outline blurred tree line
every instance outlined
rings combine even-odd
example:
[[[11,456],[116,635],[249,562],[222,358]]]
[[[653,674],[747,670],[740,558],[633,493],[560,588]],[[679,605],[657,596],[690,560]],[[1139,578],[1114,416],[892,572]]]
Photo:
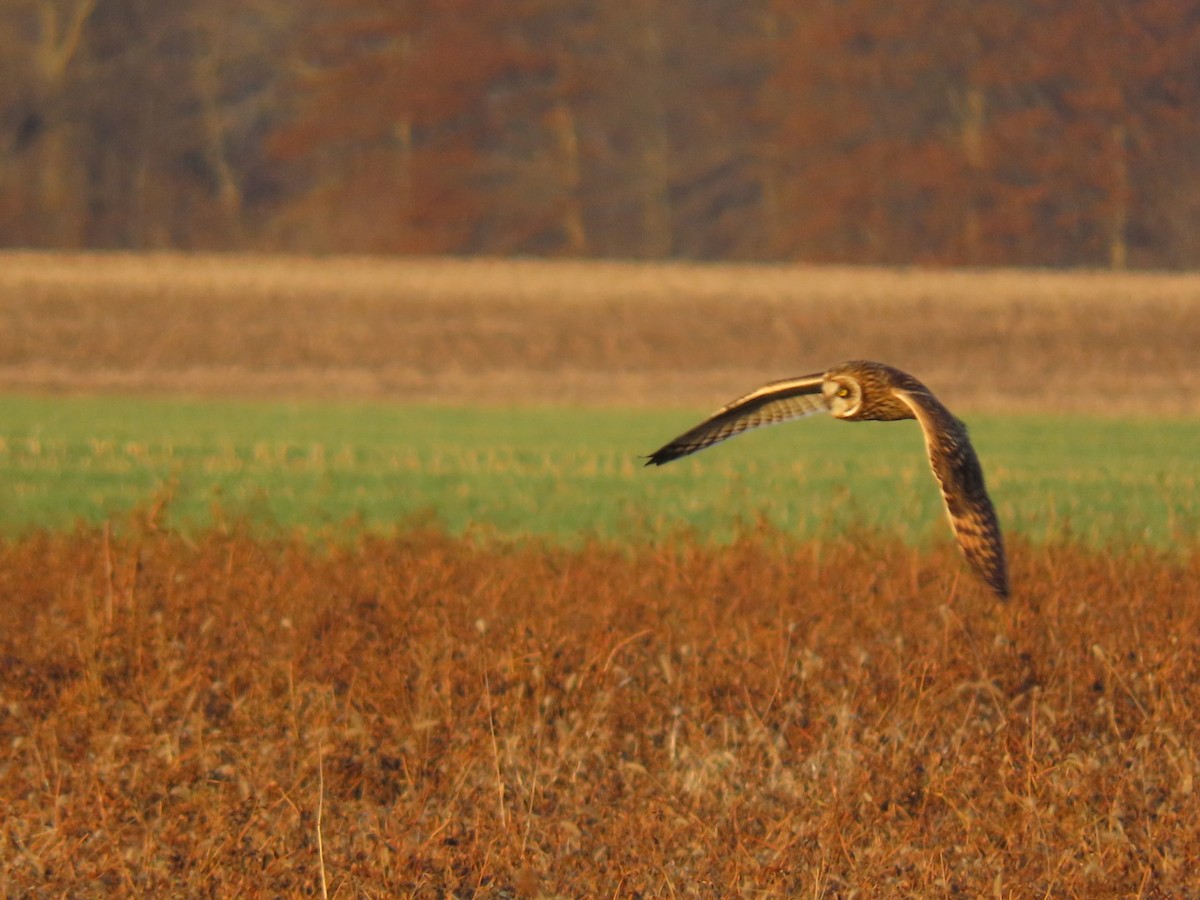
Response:
[[[1200,0],[557,0],[4,0],[0,5],[0,245],[58,248],[239,249],[321,252],[501,254],[889,263],[1195,267],[1200,261]]]

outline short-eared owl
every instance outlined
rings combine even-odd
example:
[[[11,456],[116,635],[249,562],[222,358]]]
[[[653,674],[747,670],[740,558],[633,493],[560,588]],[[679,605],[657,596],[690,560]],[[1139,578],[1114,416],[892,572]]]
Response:
[[[846,421],[887,421],[916,418],[921,425],[933,473],[938,480],[951,525],[967,561],[1001,599],[1009,596],[1007,568],[1002,536],[996,514],[986,489],[983,474],[965,426],[921,382],[901,370],[873,361],[850,361],[831,368],[827,372],[775,381],[737,399],[649,456],[646,465],[661,465],[752,429],[824,411]]]

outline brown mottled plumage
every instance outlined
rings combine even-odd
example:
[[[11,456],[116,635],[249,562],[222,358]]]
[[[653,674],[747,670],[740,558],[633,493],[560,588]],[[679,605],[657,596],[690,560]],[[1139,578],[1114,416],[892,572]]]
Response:
[[[995,510],[986,491],[982,470],[964,425],[923,384],[909,374],[878,362],[852,361],[835,366],[826,372],[772,382],[738,399],[650,455],[646,465],[659,465],[706,448],[746,430],[825,411],[847,421],[889,421],[916,418],[922,428],[932,470],[939,483],[950,523],[967,561],[1001,599],[1010,594],[1003,540]]]

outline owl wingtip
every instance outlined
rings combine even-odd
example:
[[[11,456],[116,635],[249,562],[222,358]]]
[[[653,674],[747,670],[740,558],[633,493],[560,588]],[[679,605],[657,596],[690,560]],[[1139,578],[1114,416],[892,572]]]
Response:
[[[1003,569],[998,572],[992,572],[984,574],[984,579],[993,592],[999,600],[1006,602],[1010,599],[1011,595],[1010,585],[1007,572]]]

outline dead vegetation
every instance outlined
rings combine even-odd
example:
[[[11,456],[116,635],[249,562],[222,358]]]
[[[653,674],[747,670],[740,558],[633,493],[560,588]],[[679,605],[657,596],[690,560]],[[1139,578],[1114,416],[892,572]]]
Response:
[[[362,398],[464,403],[692,405],[706,408],[759,381],[816,370],[849,358],[879,358],[917,373],[954,407],[972,410],[1173,414],[1200,413],[1200,276],[1019,271],[928,271],[812,267],[465,260],[8,254],[0,258],[0,389]]]
[[[999,607],[977,590],[951,548],[928,555],[869,535],[828,545],[797,545],[773,533],[751,533],[727,549],[678,542],[636,550],[476,544],[418,530],[338,548],[213,533],[194,541],[141,529],[129,534],[32,535],[0,545],[6,626],[0,634],[0,791],[6,810],[0,841],[0,887],[7,896],[86,894],[261,896],[720,896],[755,895],[1182,896],[1192,889],[1200,844],[1194,784],[1200,676],[1200,556],[1015,546],[1015,601]]]

